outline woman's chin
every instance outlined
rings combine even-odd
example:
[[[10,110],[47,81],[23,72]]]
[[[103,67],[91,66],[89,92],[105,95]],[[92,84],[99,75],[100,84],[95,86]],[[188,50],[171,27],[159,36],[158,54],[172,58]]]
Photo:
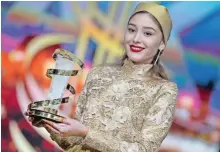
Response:
[[[132,56],[128,56],[129,59],[135,63],[137,63],[141,62],[141,58]]]
[[[136,62],[141,60],[142,58],[139,54],[135,54],[131,52],[130,51],[127,55],[130,60],[135,61],[136,61]]]

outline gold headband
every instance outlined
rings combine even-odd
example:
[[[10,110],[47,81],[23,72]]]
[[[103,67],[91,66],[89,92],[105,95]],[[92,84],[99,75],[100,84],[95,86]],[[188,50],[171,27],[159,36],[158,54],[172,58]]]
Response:
[[[146,11],[156,18],[156,19],[160,24],[161,25],[164,38],[164,41],[166,45],[168,40],[169,39],[172,28],[172,22],[170,16],[170,15],[167,8],[161,5],[157,4],[154,2],[140,2],[136,7],[133,13],[131,14],[134,15],[134,14],[142,11]]]

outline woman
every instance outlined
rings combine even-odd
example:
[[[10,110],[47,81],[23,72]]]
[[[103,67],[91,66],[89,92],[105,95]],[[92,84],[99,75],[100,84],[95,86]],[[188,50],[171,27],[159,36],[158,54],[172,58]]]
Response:
[[[124,38],[124,42],[126,53],[121,66],[112,66],[94,67],[88,74],[84,87],[77,103],[76,119],[64,119],[62,124],[57,124],[43,119],[44,127],[51,133],[51,138],[59,144],[59,146],[68,151],[82,151],[123,152],[149,152],[158,151],[161,144],[167,134],[172,123],[176,103],[177,91],[177,87],[175,83],[169,81],[162,66],[159,61],[160,56],[165,48],[172,28],[172,23],[167,9],[160,5],[153,3],[140,3],[136,8],[129,20]],[[38,125],[33,119],[29,119],[34,125]]]

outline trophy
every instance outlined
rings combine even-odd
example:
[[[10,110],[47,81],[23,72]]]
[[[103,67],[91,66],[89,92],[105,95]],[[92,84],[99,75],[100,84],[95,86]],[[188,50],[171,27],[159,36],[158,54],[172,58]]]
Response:
[[[68,83],[70,76],[74,76],[78,74],[78,70],[73,70],[73,68],[75,64],[79,65],[81,69],[82,69],[84,65],[83,62],[70,52],[66,50],[62,49],[56,49],[53,55],[53,59],[57,62],[56,63],[55,69],[48,69],[46,74],[47,78],[48,76],[51,80],[52,78],[50,86],[47,100],[35,101],[28,105],[28,111],[27,115],[35,118],[39,120],[40,119],[47,119],[58,123],[62,122],[63,116],[59,115],[58,116],[58,111],[59,105],[64,103],[68,103],[69,101],[75,93],[75,89]],[[63,96],[65,89],[69,90],[72,95],[68,97],[63,97]]]

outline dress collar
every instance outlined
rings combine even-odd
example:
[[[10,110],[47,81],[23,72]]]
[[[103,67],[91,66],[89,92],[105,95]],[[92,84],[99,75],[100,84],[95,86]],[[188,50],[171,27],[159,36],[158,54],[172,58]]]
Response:
[[[134,64],[131,60],[127,58],[127,60],[126,58],[122,67],[123,72],[125,72],[127,74],[132,76],[133,77],[137,78],[141,78],[148,77],[146,76],[150,73],[149,71],[153,66],[153,64]]]

